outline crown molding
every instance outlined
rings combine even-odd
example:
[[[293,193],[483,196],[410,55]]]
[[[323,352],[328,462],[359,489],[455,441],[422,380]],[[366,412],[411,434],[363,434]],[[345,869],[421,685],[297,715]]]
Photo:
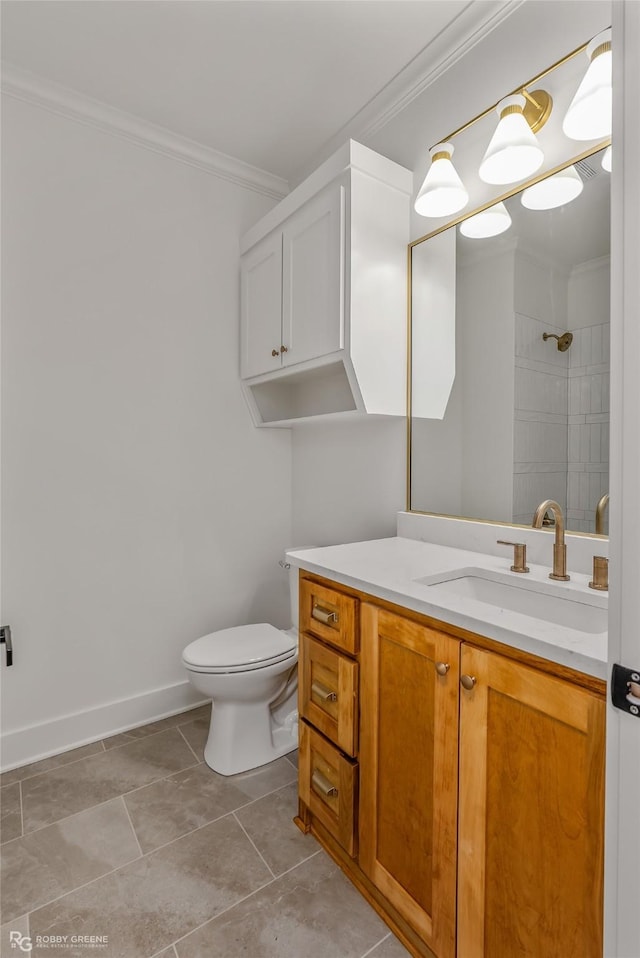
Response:
[[[324,144],[321,151],[321,158],[328,156],[346,139],[353,138],[365,144],[437,81],[452,67],[527,1],[525,0],[486,0],[481,4],[472,1],[377,94]],[[309,170],[304,166],[292,179],[293,186],[308,174]]]
[[[426,46],[384,89],[372,102],[378,104],[375,116],[368,118],[364,116],[366,108],[354,118],[362,117],[361,135],[365,137],[373,136],[404,110],[417,98],[521,6],[527,0],[494,0],[494,2],[478,5],[471,3]],[[383,105],[385,99],[391,101]]]
[[[289,194],[289,185],[285,179],[250,165],[236,158],[209,148],[160,126],[145,121],[134,115],[113,107],[10,64],[4,63],[2,78],[2,93],[6,95],[91,127],[104,133],[122,138],[141,148],[163,155],[245,188],[278,200]]]

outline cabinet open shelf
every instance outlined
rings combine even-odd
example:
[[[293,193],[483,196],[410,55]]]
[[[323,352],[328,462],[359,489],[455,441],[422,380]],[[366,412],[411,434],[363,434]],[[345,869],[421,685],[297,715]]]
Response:
[[[319,367],[297,371],[261,382],[244,384],[245,393],[257,425],[285,426],[301,420],[339,413],[353,413],[359,409],[343,360],[338,360]]]

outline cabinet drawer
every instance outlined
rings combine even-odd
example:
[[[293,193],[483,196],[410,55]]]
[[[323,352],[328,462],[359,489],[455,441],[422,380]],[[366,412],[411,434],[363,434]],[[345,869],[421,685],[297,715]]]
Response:
[[[357,751],[358,710],[358,663],[320,643],[307,635],[302,635],[300,647],[300,714],[348,755],[355,756]]]
[[[310,632],[325,641],[351,654],[355,654],[359,647],[359,635],[357,619],[357,610],[358,600],[304,578],[300,582],[300,631]]]
[[[302,721],[299,728],[300,737],[299,754],[299,793],[302,800],[310,810],[327,829],[351,857],[355,857],[357,848],[356,843],[355,810],[357,802],[358,765],[344,756],[311,727]]]

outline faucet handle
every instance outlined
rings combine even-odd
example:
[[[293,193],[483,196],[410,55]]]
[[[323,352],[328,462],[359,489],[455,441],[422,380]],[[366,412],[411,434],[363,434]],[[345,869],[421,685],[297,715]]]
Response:
[[[497,544],[507,545],[514,547],[514,561],[510,568],[512,572],[521,573],[528,573],[530,570],[526,563],[526,544],[502,540],[497,540]]]
[[[593,578],[588,584],[590,588],[600,591],[608,591],[608,558],[593,555]]]

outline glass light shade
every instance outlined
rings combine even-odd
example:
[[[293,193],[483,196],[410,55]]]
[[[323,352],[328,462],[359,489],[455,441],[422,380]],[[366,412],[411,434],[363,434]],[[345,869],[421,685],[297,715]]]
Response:
[[[610,145],[606,150],[603,156],[601,165],[604,170],[608,172],[612,172],[612,146]]]
[[[583,189],[583,180],[573,165],[555,174],[524,190],[521,199],[522,205],[526,208],[532,210],[549,210],[567,204],[580,195]]]
[[[513,183],[528,177],[537,171],[543,162],[544,154],[523,114],[523,109],[527,100],[520,93],[503,99],[496,108],[500,120],[479,167],[479,176],[486,183],[499,185]]]
[[[511,217],[502,201],[463,221],[459,227],[460,232],[466,237],[475,239],[480,238],[487,238],[499,235],[508,229],[511,224]]]
[[[586,50],[590,63],[588,68],[568,109],[563,122],[563,132],[570,138],[578,141],[596,139],[612,135],[612,67],[611,30],[606,30],[591,41]]]
[[[455,214],[466,206],[469,196],[451,161],[451,157],[454,151],[453,145],[446,143],[441,143],[433,147],[429,152],[432,162],[421,188],[415,200],[414,207],[418,214],[430,217],[440,217]]]

